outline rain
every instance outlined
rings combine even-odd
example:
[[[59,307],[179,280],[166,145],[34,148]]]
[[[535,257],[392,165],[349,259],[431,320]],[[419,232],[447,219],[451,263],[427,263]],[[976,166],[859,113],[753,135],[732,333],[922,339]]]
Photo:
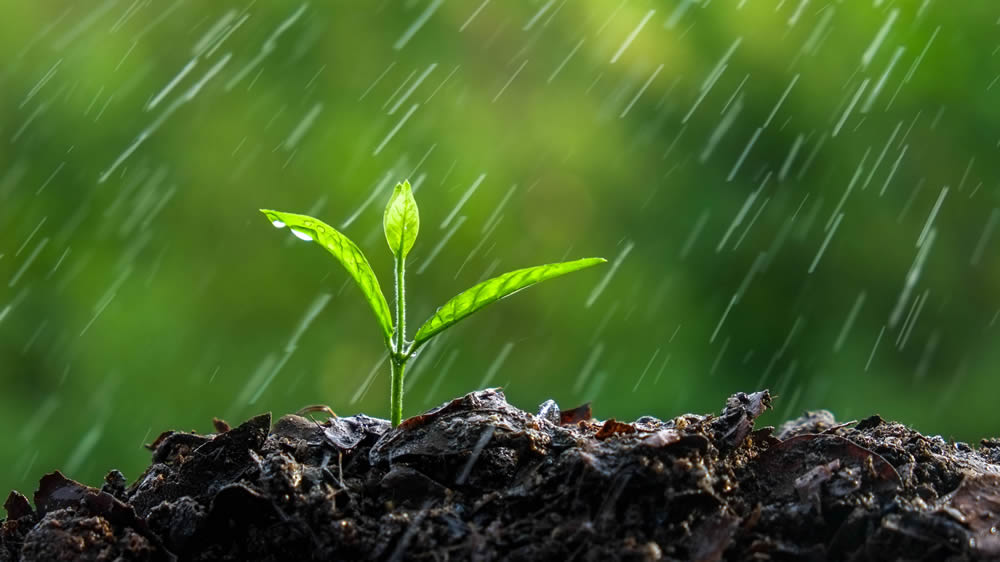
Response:
[[[370,263],[390,307],[394,305],[392,259],[382,233],[383,206],[396,183],[408,178],[418,197],[423,228],[408,260],[407,327],[410,336],[448,299],[478,282],[514,269],[581,257],[606,257],[608,264],[520,292],[473,316],[419,351],[407,371],[404,418],[480,388],[502,385],[511,403],[529,411],[550,398],[565,409],[590,401],[595,417],[624,419],[716,410],[728,395],[769,388],[778,396],[764,426],[809,409],[827,408],[844,420],[878,413],[929,433],[976,442],[1000,425],[993,403],[1000,310],[1000,170],[996,82],[1000,76],[999,7],[988,3],[670,0],[481,2],[425,0],[382,4],[129,2],[104,0],[60,8],[11,4],[0,28],[0,140],[0,416],[12,435],[0,449],[0,488],[31,491],[41,475],[56,469],[92,486],[117,467],[133,482],[150,460],[143,445],[167,429],[211,431],[214,416],[234,425],[263,412],[288,413],[310,404],[388,418],[389,366],[378,324],[354,282],[308,232],[260,215],[261,208],[314,215],[353,239]],[[484,434],[461,479],[495,435]]]

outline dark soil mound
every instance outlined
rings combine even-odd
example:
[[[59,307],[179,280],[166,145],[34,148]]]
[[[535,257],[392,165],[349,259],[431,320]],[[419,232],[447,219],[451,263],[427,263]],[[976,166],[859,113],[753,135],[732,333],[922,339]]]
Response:
[[[270,415],[259,416],[232,430],[219,421],[217,435],[166,432],[153,443],[153,464],[130,488],[114,470],[101,490],[83,486],[55,472],[42,478],[33,510],[25,497],[13,491],[5,503],[8,516],[0,533],[0,560],[671,560],[967,560],[1000,558],[1000,441],[985,441],[979,449],[918,433],[875,416],[857,423],[837,424],[828,412],[815,412],[780,427],[753,430],[753,421],[770,403],[768,392],[732,395],[720,416],[685,415],[664,422],[647,416],[632,423],[593,420],[587,407],[561,412],[550,400],[536,416],[509,405],[497,389],[467,395],[390,430],[387,421],[361,415],[316,422],[290,414],[271,426]]]

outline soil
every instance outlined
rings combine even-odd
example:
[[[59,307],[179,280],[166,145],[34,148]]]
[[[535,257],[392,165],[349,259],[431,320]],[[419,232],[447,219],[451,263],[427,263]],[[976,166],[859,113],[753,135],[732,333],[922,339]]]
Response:
[[[0,529],[0,561],[113,560],[245,561],[250,560],[873,560],[987,560],[1000,558],[1000,440],[985,440],[978,448],[927,436],[877,416],[841,424],[827,411],[812,412],[777,428],[754,428],[754,421],[771,403],[768,391],[731,396],[720,415],[684,415],[665,422],[648,416],[630,423],[593,420],[588,406],[562,411],[550,400],[535,415],[509,405],[499,389],[476,392],[408,420],[393,431],[387,421],[362,415],[317,421],[289,414],[272,424],[268,413],[231,428],[217,419],[215,434],[165,432],[152,445],[152,465],[129,487],[119,472],[111,470],[102,489],[87,487],[55,472],[42,477],[32,507],[25,496],[12,491],[4,505],[8,514]]]

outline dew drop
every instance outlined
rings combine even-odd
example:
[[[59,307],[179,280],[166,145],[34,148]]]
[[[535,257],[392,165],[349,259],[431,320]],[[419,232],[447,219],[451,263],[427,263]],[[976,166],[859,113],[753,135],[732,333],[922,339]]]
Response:
[[[305,241],[312,241],[313,237],[309,233],[299,230],[292,228],[291,232],[298,238]]]

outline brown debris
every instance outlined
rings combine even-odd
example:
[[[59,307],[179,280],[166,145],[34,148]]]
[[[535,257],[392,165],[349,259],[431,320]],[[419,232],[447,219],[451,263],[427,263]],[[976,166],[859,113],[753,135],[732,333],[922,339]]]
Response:
[[[213,420],[213,426],[217,433],[224,433],[230,431],[231,427],[226,421],[216,417]]]
[[[614,435],[636,433],[637,431],[636,427],[631,424],[619,422],[612,418],[604,422],[600,429],[594,437],[601,440],[606,439]]]
[[[961,485],[948,499],[942,508],[942,512],[954,518],[969,528],[973,535],[969,539],[969,547],[979,555],[985,558],[1000,558],[1000,534],[997,529],[1000,525],[1000,474],[987,474],[973,475],[969,474],[963,481]]]
[[[591,403],[587,402],[575,408],[561,411],[559,423],[561,425],[573,425],[583,421],[587,421],[592,419]]]
[[[870,478],[875,486],[881,489],[895,488],[901,485],[901,478],[896,469],[881,456],[842,437],[825,434],[804,434],[787,439],[772,447],[762,456],[761,463],[771,474],[784,476],[786,481],[775,489],[781,491],[786,491],[795,486],[792,476],[816,467],[807,465],[812,458],[822,459],[834,470],[850,466],[857,467]],[[838,461],[835,469],[830,464],[834,460]]]

